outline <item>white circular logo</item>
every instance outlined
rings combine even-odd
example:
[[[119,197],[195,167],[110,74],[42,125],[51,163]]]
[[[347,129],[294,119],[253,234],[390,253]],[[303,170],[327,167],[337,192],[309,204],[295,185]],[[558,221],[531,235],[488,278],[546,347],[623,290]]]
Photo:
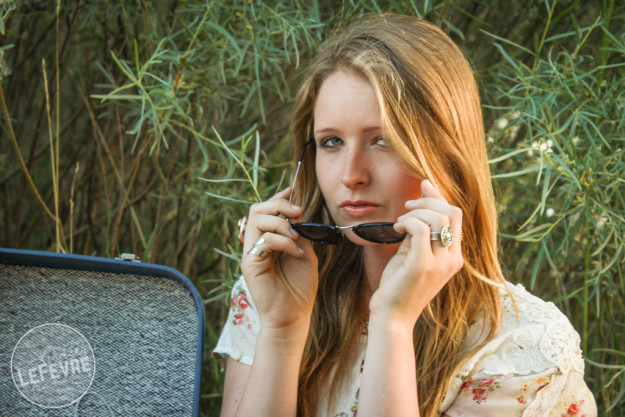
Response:
[[[13,380],[18,390],[22,396],[35,405],[46,408],[60,408],[68,406],[80,399],[89,390],[95,375],[95,358],[91,346],[83,335],[71,327],[60,324],[44,324],[31,329],[21,337],[14,349],[11,360],[11,371]]]

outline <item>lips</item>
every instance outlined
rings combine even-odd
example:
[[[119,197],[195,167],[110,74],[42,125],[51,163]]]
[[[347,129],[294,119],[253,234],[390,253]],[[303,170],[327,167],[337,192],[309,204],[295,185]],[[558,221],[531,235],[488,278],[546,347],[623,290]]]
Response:
[[[361,200],[346,200],[339,205],[344,214],[351,217],[361,217],[370,215],[375,213],[380,207],[377,203]]]

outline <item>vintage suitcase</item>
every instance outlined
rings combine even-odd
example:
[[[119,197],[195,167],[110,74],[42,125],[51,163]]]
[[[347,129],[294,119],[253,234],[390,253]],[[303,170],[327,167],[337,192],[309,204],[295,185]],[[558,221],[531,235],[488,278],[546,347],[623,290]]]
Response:
[[[9,249],[0,249],[0,416],[151,416],[198,416],[203,349],[204,316],[203,303],[195,287],[184,275],[169,267],[123,260]]]

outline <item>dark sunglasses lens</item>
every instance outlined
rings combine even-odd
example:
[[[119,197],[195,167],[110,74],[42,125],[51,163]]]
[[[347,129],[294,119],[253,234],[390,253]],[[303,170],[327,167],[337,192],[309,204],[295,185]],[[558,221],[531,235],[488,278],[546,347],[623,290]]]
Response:
[[[341,239],[341,235],[339,231],[332,227],[327,225],[316,223],[296,223],[291,225],[299,234],[310,240],[326,244],[336,244]]]
[[[367,223],[353,227],[353,230],[355,234],[364,239],[372,242],[384,244],[388,244],[401,242],[404,238],[406,234],[396,232],[393,228],[394,223],[384,222],[379,222],[375,223]]]

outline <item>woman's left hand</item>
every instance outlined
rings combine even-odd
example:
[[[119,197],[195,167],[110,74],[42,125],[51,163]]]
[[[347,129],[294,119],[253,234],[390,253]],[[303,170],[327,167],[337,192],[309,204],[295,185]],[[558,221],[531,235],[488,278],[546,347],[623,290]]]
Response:
[[[371,315],[413,327],[425,307],[463,266],[460,237],[462,222],[462,211],[448,203],[430,181],[424,180],[421,184],[423,198],[406,202],[406,208],[410,211],[398,219],[395,228],[398,232],[408,233],[397,252],[391,259],[383,272],[378,289],[373,294],[369,304]],[[431,241],[431,232],[440,232],[445,225],[451,225],[454,236],[452,244],[448,247],[444,246],[440,240]]]

